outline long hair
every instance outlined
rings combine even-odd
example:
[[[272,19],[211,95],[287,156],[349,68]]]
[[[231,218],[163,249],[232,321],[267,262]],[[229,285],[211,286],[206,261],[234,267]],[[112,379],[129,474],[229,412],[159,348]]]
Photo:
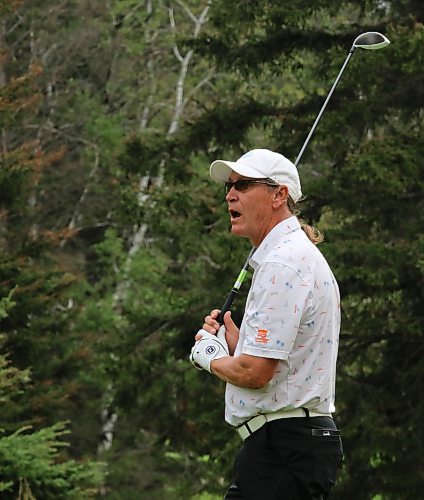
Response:
[[[300,211],[296,207],[296,205],[292,198],[289,196],[287,201],[287,205],[290,212],[298,218],[300,224],[302,229],[310,240],[310,241],[316,245],[320,244],[324,240],[324,236],[319,230],[312,226],[308,224],[299,217]]]
[[[312,226],[307,224],[306,222],[299,217],[300,213],[296,206],[296,204],[289,194],[287,201],[287,206],[290,212],[298,218],[301,228],[305,233],[311,242],[317,245],[323,241],[324,241],[324,236],[319,230]],[[273,179],[267,178],[270,182],[269,189],[274,189],[278,186]]]

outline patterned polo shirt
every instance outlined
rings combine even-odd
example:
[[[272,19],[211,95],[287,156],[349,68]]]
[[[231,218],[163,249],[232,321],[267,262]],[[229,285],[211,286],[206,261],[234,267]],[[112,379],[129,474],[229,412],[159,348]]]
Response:
[[[228,382],[226,389],[226,403],[225,418],[228,423],[236,426],[258,414],[304,407],[317,412],[334,413],[336,364],[340,326],[340,298],[338,286],[330,267],[319,250],[308,238],[300,226],[298,219],[294,216],[281,222],[271,230],[258,247],[250,262],[254,272],[247,300],[235,356],[242,354],[277,359],[278,363],[274,376],[265,387],[258,389],[241,388]]]

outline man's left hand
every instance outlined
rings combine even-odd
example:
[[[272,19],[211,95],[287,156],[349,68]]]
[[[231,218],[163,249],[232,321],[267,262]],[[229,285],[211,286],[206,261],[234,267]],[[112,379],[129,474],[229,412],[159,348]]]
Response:
[[[215,335],[211,334],[205,330],[202,329],[197,332],[196,338],[201,335],[200,339],[196,341],[191,351],[190,358],[191,363],[198,369],[204,369],[212,373],[210,365],[212,361],[229,355],[228,345],[225,340],[225,336],[219,338]]]

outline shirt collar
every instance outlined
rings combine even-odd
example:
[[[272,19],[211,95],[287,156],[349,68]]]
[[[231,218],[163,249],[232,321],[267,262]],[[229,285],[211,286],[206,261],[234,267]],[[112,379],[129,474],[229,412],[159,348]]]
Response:
[[[250,266],[254,269],[263,262],[269,251],[274,248],[278,240],[282,237],[301,229],[301,226],[296,216],[292,216],[277,224],[266,236],[257,248],[249,262]]]

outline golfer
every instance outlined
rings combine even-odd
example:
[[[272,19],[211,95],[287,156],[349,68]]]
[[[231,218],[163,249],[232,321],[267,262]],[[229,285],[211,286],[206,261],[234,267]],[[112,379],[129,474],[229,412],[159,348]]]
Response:
[[[328,264],[315,245],[322,239],[315,229],[297,220],[295,204],[302,197],[300,181],[296,167],[282,155],[265,149],[256,149],[245,154],[235,162],[219,160],[213,162],[209,171],[213,180],[224,183],[232,233],[237,236],[248,238],[256,250],[249,262],[254,271],[240,329],[234,324],[229,311],[225,313],[223,327],[216,320],[220,310],[214,310],[205,318],[203,327],[196,335],[189,360],[198,368],[207,370],[226,382],[225,420],[234,427],[243,442],[234,464],[234,479],[226,494],[225,499],[268,500],[292,500],[325,499],[336,480],[336,473],[342,458],[342,445],[340,436],[332,416],[335,410],[335,381],[340,322],[340,300],[338,286]]]

